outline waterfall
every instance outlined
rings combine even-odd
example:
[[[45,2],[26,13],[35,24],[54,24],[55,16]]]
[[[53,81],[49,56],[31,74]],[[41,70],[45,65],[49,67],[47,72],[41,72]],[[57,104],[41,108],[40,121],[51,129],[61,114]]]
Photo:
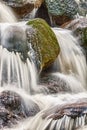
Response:
[[[25,90],[29,93],[32,93],[30,92],[34,89],[33,88],[32,86],[36,87],[36,80],[34,79],[37,79],[33,76],[35,76],[34,73],[35,73],[34,64],[29,61],[29,59],[27,59],[26,63],[23,62],[20,57],[20,54],[18,53],[15,54],[14,52],[10,52],[6,49],[4,47],[3,49],[1,45],[0,48],[0,86],[5,86],[7,83],[7,85],[12,84],[19,88],[21,88]]]
[[[9,86],[11,84],[15,85],[16,87],[21,88],[30,93],[33,91],[37,91],[36,77],[36,71],[35,66],[31,59],[27,58],[25,63],[22,59],[23,56],[21,52],[22,51],[25,51],[26,47],[26,43],[24,46],[24,42],[26,41],[26,37],[25,33],[26,29],[25,22],[22,23],[13,23],[15,24],[9,23],[11,24],[7,23],[6,24],[0,23],[0,33],[1,31],[0,40],[0,85],[1,87],[6,85],[7,84]],[[20,52],[16,52],[18,51],[14,49],[14,47],[17,43],[17,46],[21,44],[22,45],[22,49]],[[8,48],[10,48],[10,51],[8,51]],[[14,38],[15,36],[15,40],[14,42]],[[17,29],[14,28],[17,27]]]
[[[9,8],[4,5],[0,2],[0,8],[1,14],[0,21],[3,22],[11,22],[6,24],[0,23],[0,128],[0,129],[7,130],[75,130],[80,128],[84,129],[87,124],[87,94],[86,90],[87,84],[87,66],[84,54],[78,42],[71,32],[71,31],[61,29],[57,28],[53,28],[53,30],[58,40],[58,42],[60,46],[60,50],[61,50],[59,55],[55,62],[56,66],[56,67],[59,71],[51,74],[57,76],[60,80],[59,85],[60,87],[64,80],[64,86],[71,90],[70,92],[61,92],[54,94],[44,94],[44,92],[39,90],[40,87],[43,91],[44,90],[43,86],[37,84],[36,76],[37,78],[38,76],[35,70],[36,69],[34,64],[30,57],[29,52],[27,52],[28,56],[24,62],[23,60],[23,56],[21,52],[22,50],[23,52],[26,47],[26,43],[24,48],[24,44],[26,39],[25,31],[26,29],[25,22],[21,23],[12,23],[16,21],[10,16],[15,16],[12,14],[8,13]],[[6,119],[3,118],[8,117],[7,120],[13,116],[12,120],[8,122],[8,125],[13,119],[13,121],[17,119],[16,124],[11,122],[11,126],[5,127],[3,129],[3,121],[2,119],[1,121],[2,117],[7,124]],[[15,108],[14,113],[16,113],[16,104],[20,106],[21,104],[21,107],[16,115],[12,115],[11,111],[10,106]],[[18,51],[13,48],[14,47],[16,43],[13,39],[16,38],[17,42],[22,44],[22,48]],[[3,105],[6,103],[7,107],[3,109]],[[4,113],[5,111],[6,113],[4,117],[3,117],[2,108]],[[8,96],[8,95],[9,90],[10,92],[10,96]],[[19,28],[17,29],[19,30],[15,30],[15,27]],[[20,116],[24,119],[22,120],[21,118],[20,120]],[[9,37],[11,37],[11,40],[9,40]],[[11,95],[12,91],[14,95]],[[20,111],[22,111],[22,114],[20,114]],[[10,115],[9,114],[8,110],[9,112],[10,110]],[[4,94],[4,92],[8,92],[6,93]],[[15,97],[15,93],[17,94]],[[9,17],[7,16],[10,15]],[[8,49],[10,48],[11,50]],[[19,113],[19,118],[18,116]],[[22,117],[25,116],[24,118]]]
[[[1,2],[0,3],[0,22],[8,22],[12,23],[13,22],[17,22],[17,20],[12,10]]]
[[[39,106],[40,112],[38,112],[35,116],[27,118],[22,121],[19,122],[18,125],[14,125],[11,129],[9,128],[3,130],[55,130],[62,130],[60,129],[69,130],[73,130],[77,128],[82,127],[86,124],[87,116],[86,117],[87,110],[87,106],[84,106],[86,104],[87,98],[87,94],[86,92],[82,92],[78,93],[80,90],[83,91],[84,84],[86,85],[85,81],[83,81],[82,74],[86,79],[86,63],[85,58],[79,45],[78,44],[77,40],[73,37],[70,31],[54,28],[53,30],[55,33],[58,39],[58,41],[60,45],[61,52],[57,59],[57,68],[59,65],[60,71],[56,73],[52,73],[53,75],[57,75],[58,76],[67,83],[71,84],[71,89],[74,89],[72,93],[63,93],[65,94],[60,93],[53,95],[45,95],[44,93],[40,94],[35,93],[35,95],[30,95],[26,94],[23,90],[18,89],[14,87],[10,89],[8,86],[8,88],[4,86],[5,87],[1,89],[7,90],[11,90],[19,94],[23,99],[29,109],[32,104],[29,107],[30,100],[37,104]],[[25,79],[25,77],[23,77],[23,81],[25,85],[29,80],[34,80],[35,77],[32,76],[33,73],[32,66],[31,62],[27,59],[27,62],[25,63],[22,62],[18,53],[14,55],[14,52],[8,52],[4,47],[4,50],[1,46],[1,54],[4,54],[3,57],[0,57],[2,63],[3,63],[1,71],[6,69],[3,65],[9,64],[7,66],[7,77],[13,77],[11,76],[10,76],[12,68],[13,70],[12,72],[19,74],[16,76],[18,81],[18,85],[22,86],[22,84],[20,84],[22,80],[21,76],[27,75],[27,73],[31,73],[31,77],[29,77]],[[63,112],[67,113],[65,115],[59,118],[53,120],[53,116],[57,115],[59,113],[55,114],[58,110],[59,111],[64,107],[67,105],[69,107]],[[68,116],[68,114],[73,114],[74,110],[76,112],[80,111],[81,115],[76,117],[75,119],[72,117]],[[12,60],[17,63],[15,64],[16,63],[10,64],[12,63],[11,58],[14,57],[16,58]],[[29,85],[26,89],[24,84],[24,90],[25,88],[27,92],[30,87]],[[9,84],[9,81],[11,86],[10,78],[8,78],[8,82]],[[78,108],[78,102],[80,104],[80,108]],[[82,107],[80,103],[85,103]],[[32,82],[31,86],[34,86],[33,81]],[[76,88],[78,94],[75,94]],[[79,69],[81,69],[81,73],[80,74]],[[28,70],[26,66],[26,64],[28,66]],[[34,108],[36,106],[32,106],[34,110]],[[36,87],[40,86],[36,84],[37,85]],[[70,108],[68,105],[70,105],[71,104]],[[4,58],[7,56],[8,58]],[[15,72],[14,70],[13,68],[15,68]],[[8,57],[9,54],[10,57]],[[79,61],[81,60],[82,62]]]
[[[60,72],[63,74],[67,75],[71,75],[75,77],[76,77],[77,81],[80,81],[81,85],[82,83],[83,88],[86,88],[87,86],[87,69],[86,60],[81,47],[80,46],[77,40],[75,39],[77,38],[74,38],[71,31],[67,30],[60,29],[56,28],[53,28],[54,33],[55,33],[58,40],[60,46],[60,50],[61,50],[56,62],[57,62],[57,67],[61,68],[60,69]]]

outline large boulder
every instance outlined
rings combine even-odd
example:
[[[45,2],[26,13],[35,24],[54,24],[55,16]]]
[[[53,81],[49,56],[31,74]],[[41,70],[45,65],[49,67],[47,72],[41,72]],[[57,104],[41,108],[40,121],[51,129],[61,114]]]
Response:
[[[70,19],[74,19],[73,18],[77,13],[79,8],[78,5],[75,0],[63,0],[65,1],[59,0],[36,0],[36,7],[38,5],[39,8],[40,4],[42,6],[45,4],[47,8],[51,21],[51,24],[54,25],[60,25],[66,22],[72,20]],[[42,14],[42,13],[39,9],[39,15],[41,12],[41,16]],[[45,15],[43,18],[47,19],[48,18],[44,17],[47,15]],[[38,2],[39,4],[39,5],[37,4]],[[41,17],[40,15],[38,16]],[[42,5],[41,4],[42,1]],[[44,12],[43,14],[44,15]]]
[[[59,0],[52,0],[48,1],[50,0],[45,0],[46,4],[47,5],[49,14],[53,15],[54,16],[60,16],[65,15],[71,17],[72,17],[76,14],[78,10],[78,6],[76,2],[74,1],[76,0],[63,0],[65,1]]]
[[[38,105],[31,100],[30,99],[27,105],[29,106],[26,106],[26,102],[25,104],[24,100],[20,95],[13,91],[6,90],[1,92],[0,93],[0,129],[3,129],[5,127],[12,127],[12,125],[19,123],[17,122],[24,119],[25,118],[35,116],[40,110]],[[31,105],[32,104],[34,105]]]
[[[65,1],[59,0],[36,0],[35,3],[35,7],[38,7],[39,8],[36,14],[36,17],[39,17],[44,19],[50,24],[51,21],[51,25],[61,25],[73,19],[76,14],[77,16],[77,13],[83,16],[86,16],[87,12],[87,1],[82,1],[78,0],[80,1],[72,0],[63,0]],[[50,18],[50,23],[49,21]]]
[[[59,47],[58,42],[55,35],[51,29],[45,21],[41,19],[35,19],[31,20],[26,24],[32,27],[34,31],[32,31],[32,35],[28,35],[27,38],[28,36],[28,40],[29,44],[30,42],[33,44],[31,44],[33,48],[36,52],[40,52],[39,53],[40,60],[39,58],[40,70],[41,68],[45,68],[47,67],[53,63],[57,57],[59,53],[60,48]]]
[[[63,0],[65,1],[59,0],[53,0],[55,1],[52,0],[48,1],[50,0],[45,0],[48,10],[49,13],[52,18],[53,23],[51,24],[56,25],[54,24],[60,25],[68,21],[71,21],[69,20],[74,18],[73,17],[77,14],[78,10],[78,5],[75,0]]]

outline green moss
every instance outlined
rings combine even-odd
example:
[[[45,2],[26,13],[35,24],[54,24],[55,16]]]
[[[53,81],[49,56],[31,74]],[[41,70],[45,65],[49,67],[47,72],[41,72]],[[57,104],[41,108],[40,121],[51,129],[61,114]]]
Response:
[[[35,41],[33,38],[34,42],[34,44],[38,44],[35,46],[38,46],[41,57],[42,62],[41,65],[42,68],[49,66],[52,62],[53,63],[57,56],[58,56],[60,48],[59,47],[58,42],[55,35],[48,24],[43,20],[38,18],[39,19],[34,19],[28,22],[27,25],[33,26],[31,27],[34,28],[36,33],[35,35],[36,35]]]
[[[82,39],[84,46],[87,46],[87,26],[84,30],[83,28],[82,35]]]

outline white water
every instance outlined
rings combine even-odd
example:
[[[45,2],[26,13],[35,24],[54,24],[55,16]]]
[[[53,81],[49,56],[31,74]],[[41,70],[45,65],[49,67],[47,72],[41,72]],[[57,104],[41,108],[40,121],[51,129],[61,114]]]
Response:
[[[54,130],[54,126],[55,128],[55,130],[60,130],[64,128],[64,130],[74,130],[73,127],[73,125],[75,129],[76,128],[83,126],[82,127],[85,125],[86,119],[86,115],[79,117],[79,118],[77,117],[75,121],[71,118],[67,116],[65,116],[62,118],[58,120],[53,120],[49,118],[50,114],[51,116],[54,110],[55,112],[57,104],[59,106],[60,106],[64,104],[67,104],[68,101],[68,104],[72,102],[72,103],[77,102],[83,99],[87,99],[87,93],[79,93],[78,95],[76,94],[73,95],[69,94],[59,94],[55,96],[49,95],[43,95],[41,94],[30,97],[27,95],[23,93],[20,94],[23,94],[23,98],[27,101],[30,99],[36,102],[39,106],[41,110],[37,115],[31,118],[32,117],[25,119],[27,120],[23,120],[23,122],[21,122],[16,126],[15,126],[11,129],[3,129],[6,130]],[[48,116],[45,118],[44,119],[42,118],[43,116],[47,111],[49,116]],[[47,126],[50,126],[48,129]],[[62,124],[64,123],[65,125]],[[28,105],[28,102],[27,103]],[[32,124],[34,125],[31,125]]]
[[[10,8],[6,6],[1,2],[0,3],[0,22],[11,22],[9,23],[17,22],[17,20],[13,12]]]
[[[39,86],[36,82],[36,76],[35,69],[33,63],[28,58],[25,63],[22,61],[20,57],[20,53],[9,52],[9,51],[1,46],[0,47],[0,87],[0,93],[4,90],[10,90],[15,92],[19,94],[24,100],[27,107],[28,108],[32,106],[33,107],[34,107],[32,103],[29,101],[31,100],[36,103],[39,107],[40,108],[40,112],[35,116],[27,118],[20,122],[19,122],[17,126],[13,126],[12,129],[8,128],[8,130],[54,130],[61,130],[64,126],[64,130],[74,130],[73,127],[77,128],[85,125],[86,121],[86,114],[83,115],[85,116],[77,117],[75,121],[70,117],[66,116],[66,115],[59,119],[55,120],[51,119],[53,118],[49,118],[56,110],[56,109],[62,105],[79,102],[83,100],[87,100],[87,93],[85,92],[80,92],[85,90],[87,82],[87,67],[86,63],[85,58],[76,40],[72,35],[70,31],[58,29],[56,28],[57,29],[53,29],[58,39],[58,41],[60,45],[60,49],[61,51],[56,62],[58,62],[56,67],[60,66],[60,72],[55,73],[51,74],[54,75],[58,76],[68,84],[70,88],[72,93],[68,93],[60,94],[60,93],[53,95],[46,95],[43,93],[37,94],[37,89]],[[4,39],[6,42],[6,37],[4,33],[3,34],[5,28],[6,30],[7,24],[6,27],[2,26],[1,31],[1,38],[2,46],[4,43]],[[32,89],[35,93],[35,95],[29,95],[29,92],[30,94]],[[8,7],[5,8],[5,12],[6,11]],[[43,115],[46,117],[42,119]],[[5,127],[4,130],[7,130]],[[8,19],[7,22],[9,22]],[[49,128],[46,127],[49,126]],[[79,94],[74,94],[77,93]]]
[[[73,77],[77,79],[76,80],[82,84],[82,88],[86,88],[87,86],[87,69],[86,60],[82,51],[82,49],[79,44],[77,40],[72,36],[72,32],[71,31],[55,28],[53,28],[53,30],[56,35],[60,46],[60,50],[61,50],[56,62],[59,64],[57,65],[60,69],[61,73],[65,74],[66,75],[70,75],[75,76]],[[72,83],[73,85],[73,82]]]
[[[36,91],[37,86],[36,81],[35,73],[35,68],[33,62],[29,62],[31,61],[28,59],[24,63],[21,59],[21,55],[23,54],[19,53],[14,53],[14,51],[10,52],[5,48],[11,47],[10,48],[14,47],[12,43],[9,44],[9,38],[18,37],[16,38],[21,39],[20,43],[23,44],[21,41],[26,42],[24,41],[26,41],[26,37],[25,33],[26,29],[25,22],[21,23],[21,24],[19,23],[13,23],[15,24],[9,23],[11,24],[7,23],[3,24],[4,23],[0,23],[1,38],[0,45],[1,43],[0,50],[0,86],[5,86],[7,83],[7,85],[11,84],[15,84],[16,87],[21,88],[27,91],[27,93],[31,93],[32,91]],[[4,48],[2,47],[3,45],[4,47]],[[32,89],[31,87],[32,85]],[[34,85],[34,89],[33,87]],[[18,29],[15,29],[16,28]],[[16,42],[15,43],[16,45]]]
[[[29,93],[31,93],[32,90],[33,92],[33,88],[31,88],[31,86],[35,86],[33,87],[36,88],[36,81],[33,79],[35,79],[34,75],[35,71],[34,73],[35,68],[34,70],[34,65],[31,63],[30,62],[28,58],[26,63],[25,63],[21,60],[20,56],[21,55],[17,53],[15,54],[14,52],[10,52],[6,49],[3,49],[1,45],[0,47],[0,86],[6,86],[4,85],[8,84],[6,85],[13,84],[17,87],[19,88],[23,88],[25,90]]]

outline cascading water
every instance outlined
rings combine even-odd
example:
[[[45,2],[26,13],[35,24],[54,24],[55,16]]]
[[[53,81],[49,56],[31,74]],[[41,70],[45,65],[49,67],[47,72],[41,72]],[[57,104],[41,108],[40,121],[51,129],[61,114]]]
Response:
[[[47,95],[43,93],[37,93],[38,88],[39,86],[36,82],[36,75],[33,62],[32,63],[29,59],[30,57],[27,58],[26,61],[22,61],[21,54],[21,52],[18,52],[14,50],[8,51],[8,45],[10,45],[10,49],[14,48],[13,47],[9,40],[9,35],[13,36],[17,36],[17,40],[21,38],[21,43],[23,43],[26,38],[25,33],[25,28],[22,28],[22,26],[20,22],[21,27],[20,25],[16,26],[16,27],[20,28],[20,30],[19,35],[12,34],[12,28],[10,27],[15,27],[16,24],[5,24],[7,25],[0,24],[0,78],[0,93],[6,91],[7,93],[3,96],[8,96],[8,91],[14,92],[13,93],[12,97],[9,97],[10,101],[9,103],[10,105],[12,101],[14,105],[16,100],[18,100],[18,101],[16,105],[20,105],[21,103],[22,108],[20,108],[20,111],[22,111],[22,115],[19,112],[17,116],[13,115],[9,115],[16,119],[17,118],[18,119],[17,124],[19,125],[15,125],[14,122],[10,127],[12,128],[5,128],[3,129],[6,130],[63,130],[74,130],[78,128],[87,124],[87,93],[83,91],[85,90],[86,91],[87,84],[86,79],[87,81],[87,67],[85,58],[81,49],[77,41],[72,35],[70,31],[60,29],[56,28],[53,28],[54,33],[55,33],[57,38],[60,45],[61,52],[57,59],[56,63],[56,67],[60,67],[60,71],[56,73],[52,73],[52,74],[58,77],[63,80],[62,81],[66,82],[66,88],[68,84],[69,85],[71,89],[71,93],[58,93],[53,95],[51,94]],[[17,98],[14,93],[18,94],[20,98],[22,101],[20,102]],[[0,97],[0,104],[2,101],[2,105],[4,101]],[[32,90],[34,91],[34,95],[30,95]],[[20,121],[21,116],[25,118],[24,119]],[[11,32],[9,34],[9,27]],[[0,128],[4,128],[1,125],[0,126]],[[0,6],[4,6],[1,4],[0,2]],[[8,98],[4,98],[7,101]],[[3,123],[4,122],[0,122],[2,125]],[[25,37],[22,37],[22,33],[23,35]],[[31,56],[29,54],[28,52],[28,56]],[[6,103],[3,104],[8,103],[8,102],[4,102]],[[3,111],[7,112],[6,110]],[[15,106],[14,109],[16,109]],[[6,109],[9,110],[9,108]],[[4,48],[6,47],[7,49]],[[78,93],[81,92],[83,93]],[[9,125],[9,120],[8,123]]]
[[[73,78],[73,76],[76,77],[76,78],[79,83],[79,80],[82,85],[81,89],[82,88],[86,88],[87,86],[87,69],[86,60],[83,53],[81,48],[77,40],[74,38],[69,30],[65,30],[56,28],[53,28],[53,30],[56,35],[59,42],[59,43],[61,50],[60,55],[58,57],[56,62],[58,62],[58,65],[56,65],[60,68],[60,72],[67,75],[67,73],[70,77],[70,74]],[[79,86],[81,85],[77,84],[79,85],[78,87],[80,90]],[[72,83],[73,85],[73,82]]]
[[[17,20],[12,10],[0,2],[0,22],[11,22],[9,23],[13,22],[17,22]]]
[[[20,23],[8,24],[7,22],[4,26],[2,22],[0,25],[1,36],[0,38],[1,40],[0,45],[1,43],[0,50],[0,86],[3,86],[7,84],[15,84],[18,88],[22,88],[28,92],[29,93],[30,93],[35,90],[37,85],[36,84],[35,70],[34,63],[27,58],[25,63],[20,58],[24,56],[21,54],[21,51],[25,51],[25,47],[24,43],[26,39],[25,30],[26,32],[26,26],[22,26],[26,23],[22,23],[20,26]],[[20,50],[19,48],[19,54],[17,51],[14,47],[16,44],[20,48],[18,45],[19,44],[23,45],[22,46]],[[20,33],[17,29],[15,30],[15,26],[20,29]],[[9,48],[10,48],[10,51],[6,50]],[[9,35],[10,37],[11,40],[9,40]],[[15,40],[14,42],[14,38],[15,36]],[[13,31],[14,29],[14,32],[11,31]],[[16,41],[17,39],[17,43]],[[34,89],[33,87],[34,85]]]

